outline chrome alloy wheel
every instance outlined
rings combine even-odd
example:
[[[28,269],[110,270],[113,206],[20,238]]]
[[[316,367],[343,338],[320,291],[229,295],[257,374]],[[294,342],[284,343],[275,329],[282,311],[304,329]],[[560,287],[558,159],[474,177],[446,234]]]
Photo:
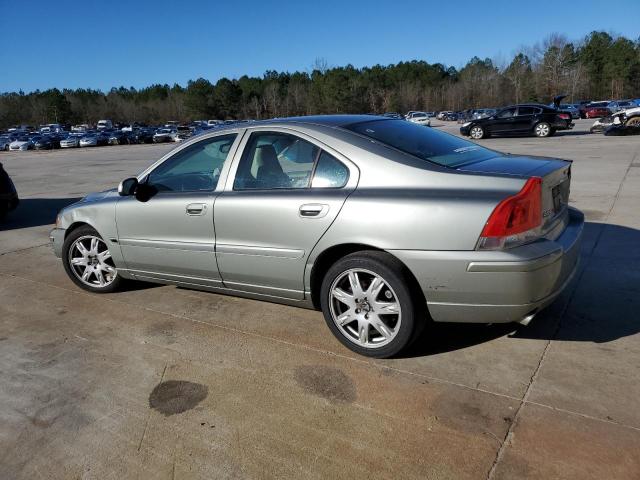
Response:
[[[363,269],[349,269],[338,276],[331,285],[329,302],[332,319],[342,334],[353,343],[365,348],[380,348],[393,340],[399,331],[401,323],[401,306],[395,293],[388,283],[379,275],[371,271]]]
[[[539,137],[546,137],[548,136],[550,132],[550,128],[548,124],[544,123],[541,123],[535,126],[535,134]]]
[[[117,272],[109,251],[104,241],[98,237],[90,235],[80,237],[74,242],[69,250],[69,266],[78,279],[83,283],[92,287],[106,287],[112,283],[117,276]]]
[[[475,126],[471,128],[470,132],[470,136],[474,139],[480,139],[483,137],[484,133],[482,128],[478,126]]]

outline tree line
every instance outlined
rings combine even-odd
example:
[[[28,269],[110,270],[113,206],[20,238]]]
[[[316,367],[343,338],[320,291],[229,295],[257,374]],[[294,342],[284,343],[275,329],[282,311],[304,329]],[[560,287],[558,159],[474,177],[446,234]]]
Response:
[[[0,128],[21,124],[68,123],[94,123],[103,118],[126,122],[160,123],[169,120],[188,121],[198,119],[259,119],[308,114],[405,112],[409,110],[459,110],[471,108],[492,107],[527,101],[549,103],[555,94],[568,94],[567,101],[640,97],[640,39],[633,40],[603,32],[592,32],[579,42],[572,42],[560,34],[552,34],[536,45],[520,49],[508,63],[474,57],[461,69],[417,60],[384,66],[357,68],[352,66],[330,67],[322,60],[317,60],[309,71],[292,73],[268,71],[261,77],[222,78],[215,83],[203,78],[189,81],[187,85],[154,85],[141,89],[118,87],[106,92],[89,89],[52,89],[27,93],[21,92],[0,93]]]

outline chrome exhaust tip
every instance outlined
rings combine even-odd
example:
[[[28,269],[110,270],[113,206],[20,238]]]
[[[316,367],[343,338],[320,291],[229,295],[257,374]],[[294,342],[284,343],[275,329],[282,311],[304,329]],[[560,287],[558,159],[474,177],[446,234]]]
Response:
[[[537,313],[538,312],[534,310],[522,318],[518,323],[522,325],[527,326],[535,316]]]

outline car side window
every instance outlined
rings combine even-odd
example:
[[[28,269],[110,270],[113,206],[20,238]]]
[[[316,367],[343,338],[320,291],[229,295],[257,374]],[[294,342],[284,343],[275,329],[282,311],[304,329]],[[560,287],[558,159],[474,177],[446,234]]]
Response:
[[[496,117],[499,118],[509,118],[515,116],[516,109],[514,108],[509,108],[499,112]]]
[[[234,190],[263,189],[295,189],[308,188],[314,165],[320,152],[319,148],[311,143],[296,136],[278,132],[255,132],[251,135],[241,158],[233,185]]]
[[[224,163],[237,134],[231,134],[207,139],[195,143],[181,150],[154,169],[148,176],[147,183],[155,188],[160,192],[180,192],[211,191],[215,190]]]
[[[311,185],[312,188],[340,188],[347,184],[349,176],[349,169],[342,163],[326,152],[322,151],[318,159]]]
[[[535,114],[537,109],[533,107],[519,107],[518,110],[518,116],[522,116],[533,115]]]

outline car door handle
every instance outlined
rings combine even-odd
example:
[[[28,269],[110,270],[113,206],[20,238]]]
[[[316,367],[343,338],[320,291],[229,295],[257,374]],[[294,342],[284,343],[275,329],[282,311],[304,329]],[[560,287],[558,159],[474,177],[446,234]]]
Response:
[[[188,215],[195,216],[204,215],[206,212],[206,204],[198,203],[193,203],[186,206],[186,214]]]
[[[327,215],[329,209],[329,205],[323,204],[307,204],[300,206],[299,215],[304,218],[321,218]]]

